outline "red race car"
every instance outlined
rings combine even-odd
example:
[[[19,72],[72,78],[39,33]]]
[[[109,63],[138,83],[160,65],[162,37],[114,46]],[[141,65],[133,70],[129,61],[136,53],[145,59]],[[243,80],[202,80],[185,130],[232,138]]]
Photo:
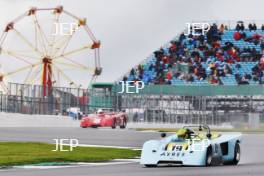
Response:
[[[123,129],[124,128],[126,128],[127,122],[127,114],[123,112],[104,112],[99,110],[96,114],[90,114],[82,118],[80,125],[82,128],[93,127],[95,128],[100,127],[111,127],[114,129],[118,126]]]

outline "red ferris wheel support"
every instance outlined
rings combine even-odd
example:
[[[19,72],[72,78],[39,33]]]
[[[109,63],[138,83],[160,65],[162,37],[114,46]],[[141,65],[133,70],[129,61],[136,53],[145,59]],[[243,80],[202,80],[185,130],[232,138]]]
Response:
[[[48,90],[48,95],[51,95],[52,85],[52,68],[51,63],[52,65],[52,60],[49,58],[45,58],[47,57],[43,58],[42,63],[43,61],[43,69],[42,78],[43,92],[43,96],[46,96],[47,94],[46,90]]]

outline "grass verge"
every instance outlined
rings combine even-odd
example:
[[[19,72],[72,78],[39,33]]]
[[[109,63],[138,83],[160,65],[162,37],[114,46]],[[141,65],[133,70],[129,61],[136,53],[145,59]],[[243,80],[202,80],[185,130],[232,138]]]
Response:
[[[17,165],[34,164],[46,162],[97,162],[108,161],[114,159],[127,159],[134,158],[140,156],[140,151],[136,151],[128,149],[103,148],[89,147],[77,147],[72,150],[74,151],[66,152],[58,151],[54,152],[55,144],[40,143],[34,142],[0,142],[0,167],[7,166]],[[63,149],[68,149],[69,151],[69,146],[64,146]]]

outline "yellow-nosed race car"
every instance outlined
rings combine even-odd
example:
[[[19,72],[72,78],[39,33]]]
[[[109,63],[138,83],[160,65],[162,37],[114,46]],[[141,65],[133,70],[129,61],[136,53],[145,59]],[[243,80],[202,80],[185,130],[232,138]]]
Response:
[[[156,166],[160,164],[176,164],[198,166],[206,166],[224,164],[228,164],[235,165],[239,162],[241,154],[240,145],[242,137],[241,133],[228,133],[230,134],[211,133],[209,126],[205,125],[200,125],[196,126],[186,126],[179,130],[176,134],[166,137],[166,133],[161,134],[162,140],[150,140],[144,143],[142,151],[140,163],[148,167],[152,167]],[[192,129],[198,128],[197,132]]]

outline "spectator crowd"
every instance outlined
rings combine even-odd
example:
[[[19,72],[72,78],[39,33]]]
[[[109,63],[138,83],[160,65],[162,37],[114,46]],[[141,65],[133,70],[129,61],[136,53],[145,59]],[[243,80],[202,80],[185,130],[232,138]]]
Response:
[[[248,28],[246,29],[243,22],[239,21],[237,24],[233,33],[233,40],[229,41],[223,41],[223,36],[225,32],[230,30],[228,27],[222,24],[219,26],[212,24],[208,32],[204,35],[201,33],[198,35],[191,35],[193,34],[186,35],[183,33],[175,40],[171,41],[168,47],[163,47],[153,53],[152,63],[149,59],[145,63],[141,64],[131,70],[129,74],[123,77],[123,81],[143,81],[147,84],[172,84],[172,80],[179,79],[187,82],[202,81],[207,81],[211,84],[223,84],[220,78],[225,76],[234,75],[237,82],[237,84],[249,84],[250,79],[251,80],[262,83],[263,72],[264,68],[264,57],[262,57],[262,50],[264,50],[264,38],[258,32],[257,24],[253,23],[248,24]],[[257,64],[252,68],[251,72],[242,74],[238,72],[234,72],[233,65],[238,71],[241,67],[241,62],[256,62]],[[260,46],[261,50],[257,50],[256,47],[250,47],[246,45],[242,48],[236,45],[235,41],[241,41],[252,44],[255,46]],[[264,25],[262,25],[260,30],[264,31]],[[247,31],[254,32],[250,36]]]

